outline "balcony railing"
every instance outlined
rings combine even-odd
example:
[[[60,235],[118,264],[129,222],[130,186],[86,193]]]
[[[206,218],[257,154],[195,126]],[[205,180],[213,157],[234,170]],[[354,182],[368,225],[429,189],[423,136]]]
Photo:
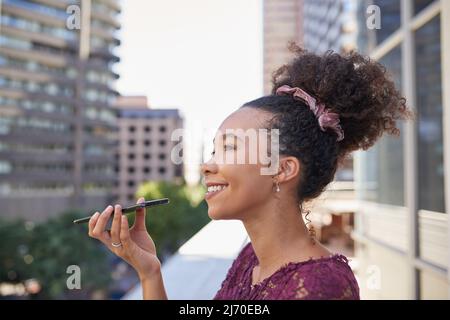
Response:
[[[3,4],[11,5],[14,6],[22,8],[27,10],[34,11],[44,14],[63,19],[67,19],[67,14],[62,10],[53,7],[42,5],[36,3],[20,0],[3,0]]]

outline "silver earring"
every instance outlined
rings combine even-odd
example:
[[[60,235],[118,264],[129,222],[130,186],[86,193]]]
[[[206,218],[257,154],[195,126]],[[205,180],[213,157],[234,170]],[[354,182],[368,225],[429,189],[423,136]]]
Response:
[[[278,181],[276,183],[276,192],[280,192],[280,189]]]

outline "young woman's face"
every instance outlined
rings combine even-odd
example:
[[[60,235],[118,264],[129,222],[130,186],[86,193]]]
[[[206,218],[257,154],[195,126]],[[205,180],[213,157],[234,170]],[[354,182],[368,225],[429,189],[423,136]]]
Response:
[[[258,150],[255,149],[255,144],[249,143],[249,139],[239,137],[237,129],[247,133],[253,131],[262,132],[258,129],[264,129],[264,123],[270,118],[270,114],[250,108],[244,107],[233,113],[224,120],[217,132],[214,139],[214,149],[211,159],[200,167],[207,187],[220,185],[220,189],[216,187],[205,194],[205,199],[208,205],[208,214],[211,219],[245,219],[245,216],[261,207],[270,199],[273,192],[273,176],[261,173],[261,169],[268,166],[267,162],[262,163],[259,156],[256,162],[249,158],[250,153],[257,154],[260,147],[271,143],[257,139]],[[238,161],[238,152],[245,156],[244,161]]]

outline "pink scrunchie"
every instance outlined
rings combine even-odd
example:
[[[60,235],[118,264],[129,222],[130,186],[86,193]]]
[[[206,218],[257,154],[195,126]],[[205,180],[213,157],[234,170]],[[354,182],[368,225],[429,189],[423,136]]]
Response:
[[[306,103],[314,113],[314,114],[318,120],[321,130],[324,131],[328,128],[332,129],[337,135],[337,141],[340,141],[344,139],[344,133],[339,123],[339,114],[330,112],[326,109],[324,104],[320,103],[316,103],[316,99],[314,98],[303,90],[297,87],[293,88],[288,85],[283,85],[277,89],[276,94],[279,95],[292,95],[294,99],[298,100],[302,100],[306,102]]]

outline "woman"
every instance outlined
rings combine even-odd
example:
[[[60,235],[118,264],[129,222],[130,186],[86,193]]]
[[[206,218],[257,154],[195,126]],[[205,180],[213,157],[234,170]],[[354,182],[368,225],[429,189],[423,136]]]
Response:
[[[223,121],[214,140],[215,149],[210,160],[200,166],[208,191],[205,196],[208,206],[208,215],[213,219],[238,219],[243,222],[251,241],[240,251],[214,299],[359,299],[359,287],[344,255],[332,253],[314,239],[304,222],[302,209],[305,203],[318,197],[332,180],[341,161],[352,151],[370,148],[384,132],[399,135],[395,121],[408,118],[411,114],[405,104],[405,100],[399,93],[381,65],[356,53],[345,55],[329,52],[320,56],[309,53],[292,44],[290,48],[296,57],[273,74],[273,94],[246,103]],[[89,235],[102,241],[106,246],[136,269],[141,281],[144,299],[167,299],[161,274],[161,265],[156,255],[155,246],[145,227],[145,211],[137,212],[135,224],[130,230],[126,218],[122,216],[120,205],[110,206],[101,214],[97,212],[89,222]],[[261,174],[261,169],[269,165],[261,163],[238,163],[220,160],[227,156],[233,160],[238,151],[248,155],[252,151],[237,136],[221,134],[238,129],[279,129],[279,158],[273,175]],[[105,231],[106,222],[114,210],[114,215],[111,233]]]

